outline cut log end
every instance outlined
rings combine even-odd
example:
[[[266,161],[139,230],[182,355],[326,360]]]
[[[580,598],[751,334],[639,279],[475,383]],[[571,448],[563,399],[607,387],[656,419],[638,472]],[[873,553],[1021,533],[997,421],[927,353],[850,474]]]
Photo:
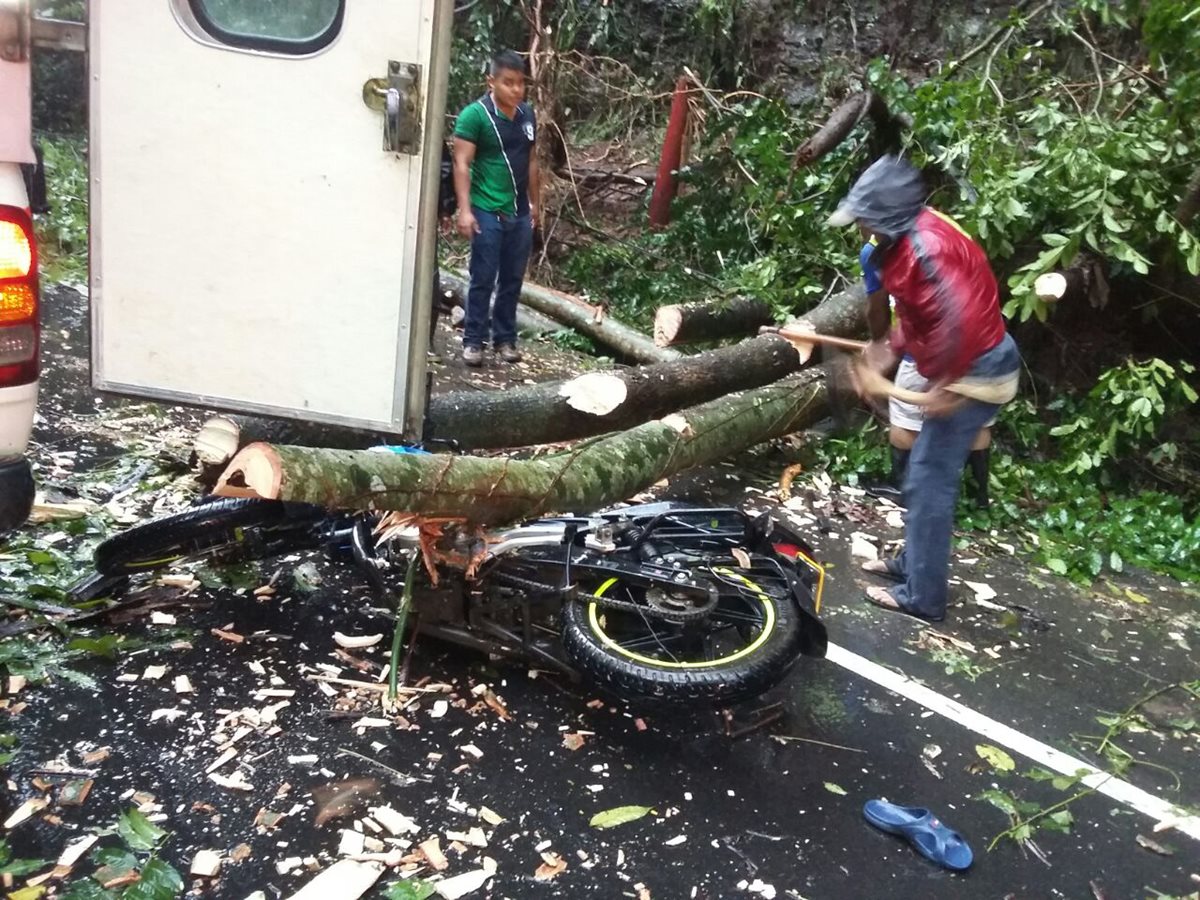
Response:
[[[237,498],[280,499],[282,484],[282,466],[279,456],[271,445],[264,443],[255,443],[249,445],[236,454],[218,480],[212,492],[217,496]]]
[[[675,343],[683,322],[683,314],[679,305],[671,305],[657,308],[654,324],[654,342],[657,347],[667,347]]]
[[[614,375],[606,373],[588,373],[575,378],[561,386],[558,393],[574,409],[597,416],[608,415],[624,403],[628,394],[628,387],[624,380]]]
[[[227,416],[214,416],[205,422],[194,440],[193,448],[198,461],[205,466],[224,466],[237,453],[240,437],[240,428],[237,422]]]
[[[1067,277],[1059,272],[1049,272],[1038,277],[1034,283],[1034,291],[1037,297],[1044,302],[1053,303],[1061,301],[1068,291],[1069,285]]]

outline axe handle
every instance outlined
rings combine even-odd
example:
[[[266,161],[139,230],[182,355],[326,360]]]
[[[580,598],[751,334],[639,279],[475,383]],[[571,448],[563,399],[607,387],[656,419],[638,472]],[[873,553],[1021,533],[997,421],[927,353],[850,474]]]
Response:
[[[846,350],[861,351],[867,344],[863,341],[826,335],[801,329],[797,329],[785,327],[763,326],[760,330],[760,334],[767,333],[773,333],[791,341],[824,345]]]

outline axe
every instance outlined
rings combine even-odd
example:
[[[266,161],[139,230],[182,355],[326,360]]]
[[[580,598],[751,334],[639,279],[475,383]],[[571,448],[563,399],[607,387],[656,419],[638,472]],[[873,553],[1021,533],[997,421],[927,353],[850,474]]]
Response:
[[[769,333],[777,334],[792,343],[799,355],[802,363],[807,362],[817,345],[843,351],[860,352],[868,345],[862,341],[820,334],[801,325],[779,327],[767,326],[760,328],[760,334]],[[855,385],[864,393],[876,397],[890,397],[918,406],[929,405],[930,394],[897,387],[893,382],[868,367],[859,358],[851,362],[851,376]],[[977,382],[959,381],[945,385],[943,389],[967,398],[993,404],[1005,404],[1014,398],[1017,387],[1017,377],[1002,381],[992,382]],[[835,411],[834,416],[838,418],[837,406],[844,401],[838,394],[844,391],[844,378],[830,371],[827,360],[827,374],[832,374],[829,384],[831,404]]]

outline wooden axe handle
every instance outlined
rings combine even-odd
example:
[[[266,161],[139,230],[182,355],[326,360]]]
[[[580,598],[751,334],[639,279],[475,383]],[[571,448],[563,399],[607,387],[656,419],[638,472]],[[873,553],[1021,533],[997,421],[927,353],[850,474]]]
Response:
[[[824,345],[846,350],[861,351],[867,344],[863,341],[826,335],[802,329],[772,326],[762,326],[759,334],[772,333],[777,334],[789,341]]]

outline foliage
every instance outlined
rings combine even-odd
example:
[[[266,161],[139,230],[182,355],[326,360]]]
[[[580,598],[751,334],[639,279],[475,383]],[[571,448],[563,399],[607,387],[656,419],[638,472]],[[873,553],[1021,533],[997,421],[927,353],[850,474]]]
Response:
[[[171,900],[183,892],[185,885],[182,877],[176,869],[156,855],[168,835],[134,807],[120,816],[116,824],[102,834],[109,836],[116,835],[120,840],[120,845],[111,844],[98,847],[89,856],[98,869],[88,877],[74,880],[62,895],[63,900]],[[132,874],[137,876],[135,881],[122,888],[104,888],[107,884]]]
[[[85,54],[72,51],[60,51],[37,48],[32,57],[32,76],[33,86],[32,111],[34,131],[38,133],[69,134],[81,135],[86,132],[88,111],[87,96],[87,71]],[[85,20],[85,0],[34,0],[35,13],[40,16],[80,22]]]
[[[6,840],[0,839],[0,876],[19,877],[35,872],[49,864],[46,860],[35,859],[13,859],[12,852]]]
[[[88,224],[88,177],[86,140],[80,136],[52,136],[41,140],[47,183],[47,197],[51,212],[36,216],[36,226],[40,257],[39,262],[42,277],[49,281],[87,282]]]
[[[1192,275],[1200,274],[1200,239],[1170,214],[1190,178],[1199,146],[1188,122],[1172,115],[1152,76],[1133,78],[1126,65],[1107,62],[1106,82],[1080,88],[1072,74],[1076,68],[1068,51],[1088,42],[1080,33],[1091,28],[1086,9],[1076,9],[1069,20],[1057,17],[1050,39],[995,46],[982,75],[955,66],[913,87],[879,60],[868,72],[868,81],[887,98],[891,108],[913,115],[909,151],[917,163],[936,167],[948,176],[935,201],[953,212],[1009,276],[1005,315],[1046,320],[1050,308],[1032,293],[1033,281],[1043,273],[1070,265],[1083,250],[1112,261],[1112,277],[1147,274],[1154,266],[1185,268]],[[1148,22],[1156,21],[1171,0],[1153,0]],[[1110,17],[1113,29],[1120,32],[1127,19]]]
[[[749,293],[768,301],[780,317],[798,314],[815,305],[839,273],[854,271],[859,243],[848,232],[823,225],[830,208],[850,185],[852,164],[859,158],[855,141],[848,142],[794,180],[791,196],[786,194],[791,168],[791,143],[810,129],[804,117],[776,101],[761,99],[735,105],[709,119],[699,161],[680,172],[681,194],[674,206],[672,225],[664,231],[595,244],[571,256],[566,267],[569,278],[606,298],[619,316],[634,322],[648,321],[657,305],[705,296],[713,297]]]
[[[1143,364],[1130,359],[1122,366],[1105,371],[1079,407],[1072,421],[1051,429],[1050,434],[1067,438],[1062,443],[1062,452],[1067,461],[1064,472],[1081,474],[1134,455],[1153,443],[1167,417],[1197,402],[1197,393],[1182,376],[1196,371],[1188,362],[1178,362],[1178,368],[1156,357]],[[1165,442],[1150,448],[1148,455],[1152,462],[1177,458],[1177,444]]]

